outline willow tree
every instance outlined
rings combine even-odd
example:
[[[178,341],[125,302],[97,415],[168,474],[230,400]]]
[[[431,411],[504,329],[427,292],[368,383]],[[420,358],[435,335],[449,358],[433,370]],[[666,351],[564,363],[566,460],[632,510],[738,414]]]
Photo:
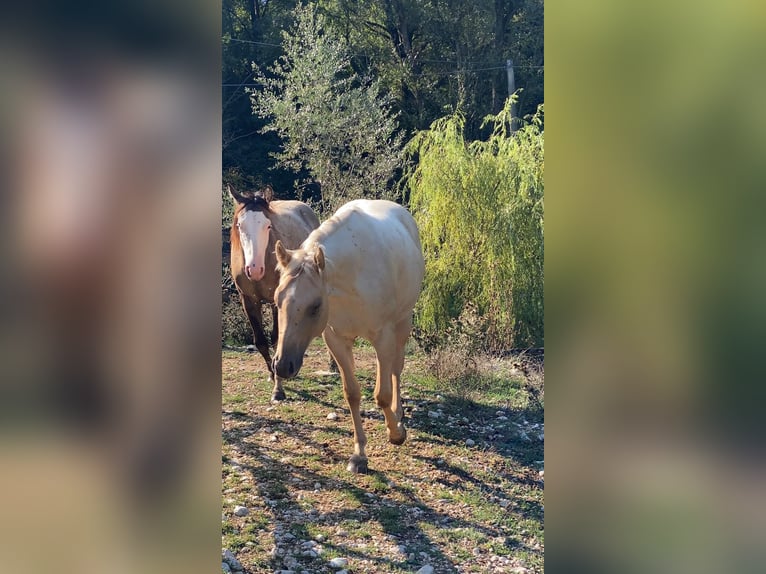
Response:
[[[429,129],[416,135],[405,148],[411,162],[404,180],[410,196],[410,207],[419,225],[426,262],[426,278],[416,312],[416,326],[426,334],[445,333],[451,320],[458,317],[467,305],[474,306],[485,320],[487,344],[493,348],[543,345],[543,268],[544,234],[543,206],[544,136],[542,129],[542,105],[530,124],[511,132],[510,98],[500,113],[486,118],[485,123],[493,128],[489,140],[468,142],[464,138],[464,117],[459,113],[437,120]]]
[[[402,137],[395,134],[397,126],[395,115],[390,112],[390,98],[382,94],[379,81],[359,76],[352,70],[348,45],[313,4],[296,6],[294,27],[282,34],[284,55],[265,72],[256,69],[256,78],[261,86],[250,93],[254,113],[268,120],[264,131],[277,133],[282,141],[282,152],[276,155],[279,164],[296,172],[307,169],[312,180],[320,185],[324,209],[334,209],[347,200],[362,197],[391,197],[390,186],[395,171],[401,164]]]

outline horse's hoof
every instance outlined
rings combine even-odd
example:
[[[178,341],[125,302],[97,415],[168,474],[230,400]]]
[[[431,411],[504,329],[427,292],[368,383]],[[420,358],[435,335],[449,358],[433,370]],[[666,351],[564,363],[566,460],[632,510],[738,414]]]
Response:
[[[400,430],[400,434],[399,437],[394,437],[389,434],[389,442],[395,445],[402,445],[406,440],[407,436],[407,432],[405,427],[401,423],[397,426],[397,430]]]
[[[368,462],[366,458],[363,458],[357,455],[353,455],[351,458],[347,467],[347,471],[357,474],[368,474]]]
[[[284,391],[279,390],[281,391],[275,391],[272,396],[271,400],[274,401],[284,401],[286,398]]]

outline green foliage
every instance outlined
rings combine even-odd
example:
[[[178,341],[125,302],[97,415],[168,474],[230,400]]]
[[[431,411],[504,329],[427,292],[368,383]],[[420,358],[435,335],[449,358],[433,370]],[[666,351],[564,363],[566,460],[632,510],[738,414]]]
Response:
[[[380,94],[380,81],[360,77],[352,70],[347,43],[337,35],[313,4],[295,8],[295,25],[283,35],[284,55],[268,69],[268,75],[255,70],[262,89],[251,91],[253,113],[269,121],[263,131],[277,133],[283,141],[282,152],[275,155],[281,166],[297,171],[307,169],[312,179],[320,185],[324,210],[334,210],[348,200],[363,197],[392,197],[387,189],[400,162],[402,135],[393,135],[397,127],[395,116],[389,112],[390,99]]]
[[[500,110],[507,95],[506,58],[514,61],[516,86],[521,88],[517,114],[522,117],[532,114],[543,100],[544,69],[543,32],[544,0],[516,0],[512,2],[485,0],[317,0],[318,12],[322,15],[324,30],[341,39],[348,48],[350,67],[358,77],[371,77],[379,81],[380,91],[386,94],[405,138],[429,125],[439,117],[458,109],[464,113],[466,140],[488,136],[479,126],[486,115]],[[253,188],[270,183],[280,198],[320,197],[315,185],[296,194],[292,182],[304,180],[310,173],[278,167],[275,157],[283,143],[276,132],[259,133],[267,121],[252,113],[252,104],[245,90],[253,84],[252,63],[263,71],[287,51],[281,34],[295,24],[295,0],[222,0],[223,83],[223,172],[236,169],[248,183],[239,188]]]
[[[480,315],[486,319],[484,342],[490,349],[512,346],[543,346],[543,252],[544,248],[543,199],[544,136],[542,130],[542,105],[530,124],[511,132],[510,98],[500,113],[484,120],[493,133],[486,141],[466,142],[464,135],[464,116],[457,113],[434,122],[429,130],[418,134],[406,147],[412,163],[403,180],[410,193],[410,208],[419,225],[426,263],[426,278],[416,311],[416,327],[422,338],[438,339],[447,333],[452,319],[458,317],[469,304],[475,305]]]

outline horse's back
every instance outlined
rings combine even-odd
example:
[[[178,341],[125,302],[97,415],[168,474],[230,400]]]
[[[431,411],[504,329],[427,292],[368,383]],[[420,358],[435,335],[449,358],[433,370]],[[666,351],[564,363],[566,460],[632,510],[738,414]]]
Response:
[[[356,200],[346,204],[332,217],[336,218],[335,249],[348,264],[343,266],[351,281],[358,285],[358,289],[371,305],[382,308],[381,300],[398,301],[401,313],[410,313],[419,295],[424,274],[424,265],[418,231],[415,221],[407,210],[394,202],[382,200]]]
[[[319,227],[319,221],[313,210],[305,203],[294,200],[275,200],[270,203],[272,226],[274,232],[287,248],[294,249],[298,247],[315,228]]]

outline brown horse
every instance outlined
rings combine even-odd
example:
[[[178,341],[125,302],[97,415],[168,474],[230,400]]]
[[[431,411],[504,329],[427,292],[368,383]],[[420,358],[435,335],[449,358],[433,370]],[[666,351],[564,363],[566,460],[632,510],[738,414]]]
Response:
[[[273,324],[271,335],[271,344],[276,346],[278,334],[278,315],[274,307],[274,293],[280,279],[274,250],[277,241],[296,249],[314,228],[319,226],[318,218],[309,206],[302,202],[273,200],[273,192],[270,186],[254,194],[241,194],[228,187],[229,192],[237,204],[232,221],[231,234],[231,274],[240,296],[241,303],[253,330],[255,346],[263,357],[270,374],[270,380],[274,382],[272,400],[285,400],[281,377],[274,376],[269,349],[269,342],[263,330],[262,304],[267,303],[272,310]]]

